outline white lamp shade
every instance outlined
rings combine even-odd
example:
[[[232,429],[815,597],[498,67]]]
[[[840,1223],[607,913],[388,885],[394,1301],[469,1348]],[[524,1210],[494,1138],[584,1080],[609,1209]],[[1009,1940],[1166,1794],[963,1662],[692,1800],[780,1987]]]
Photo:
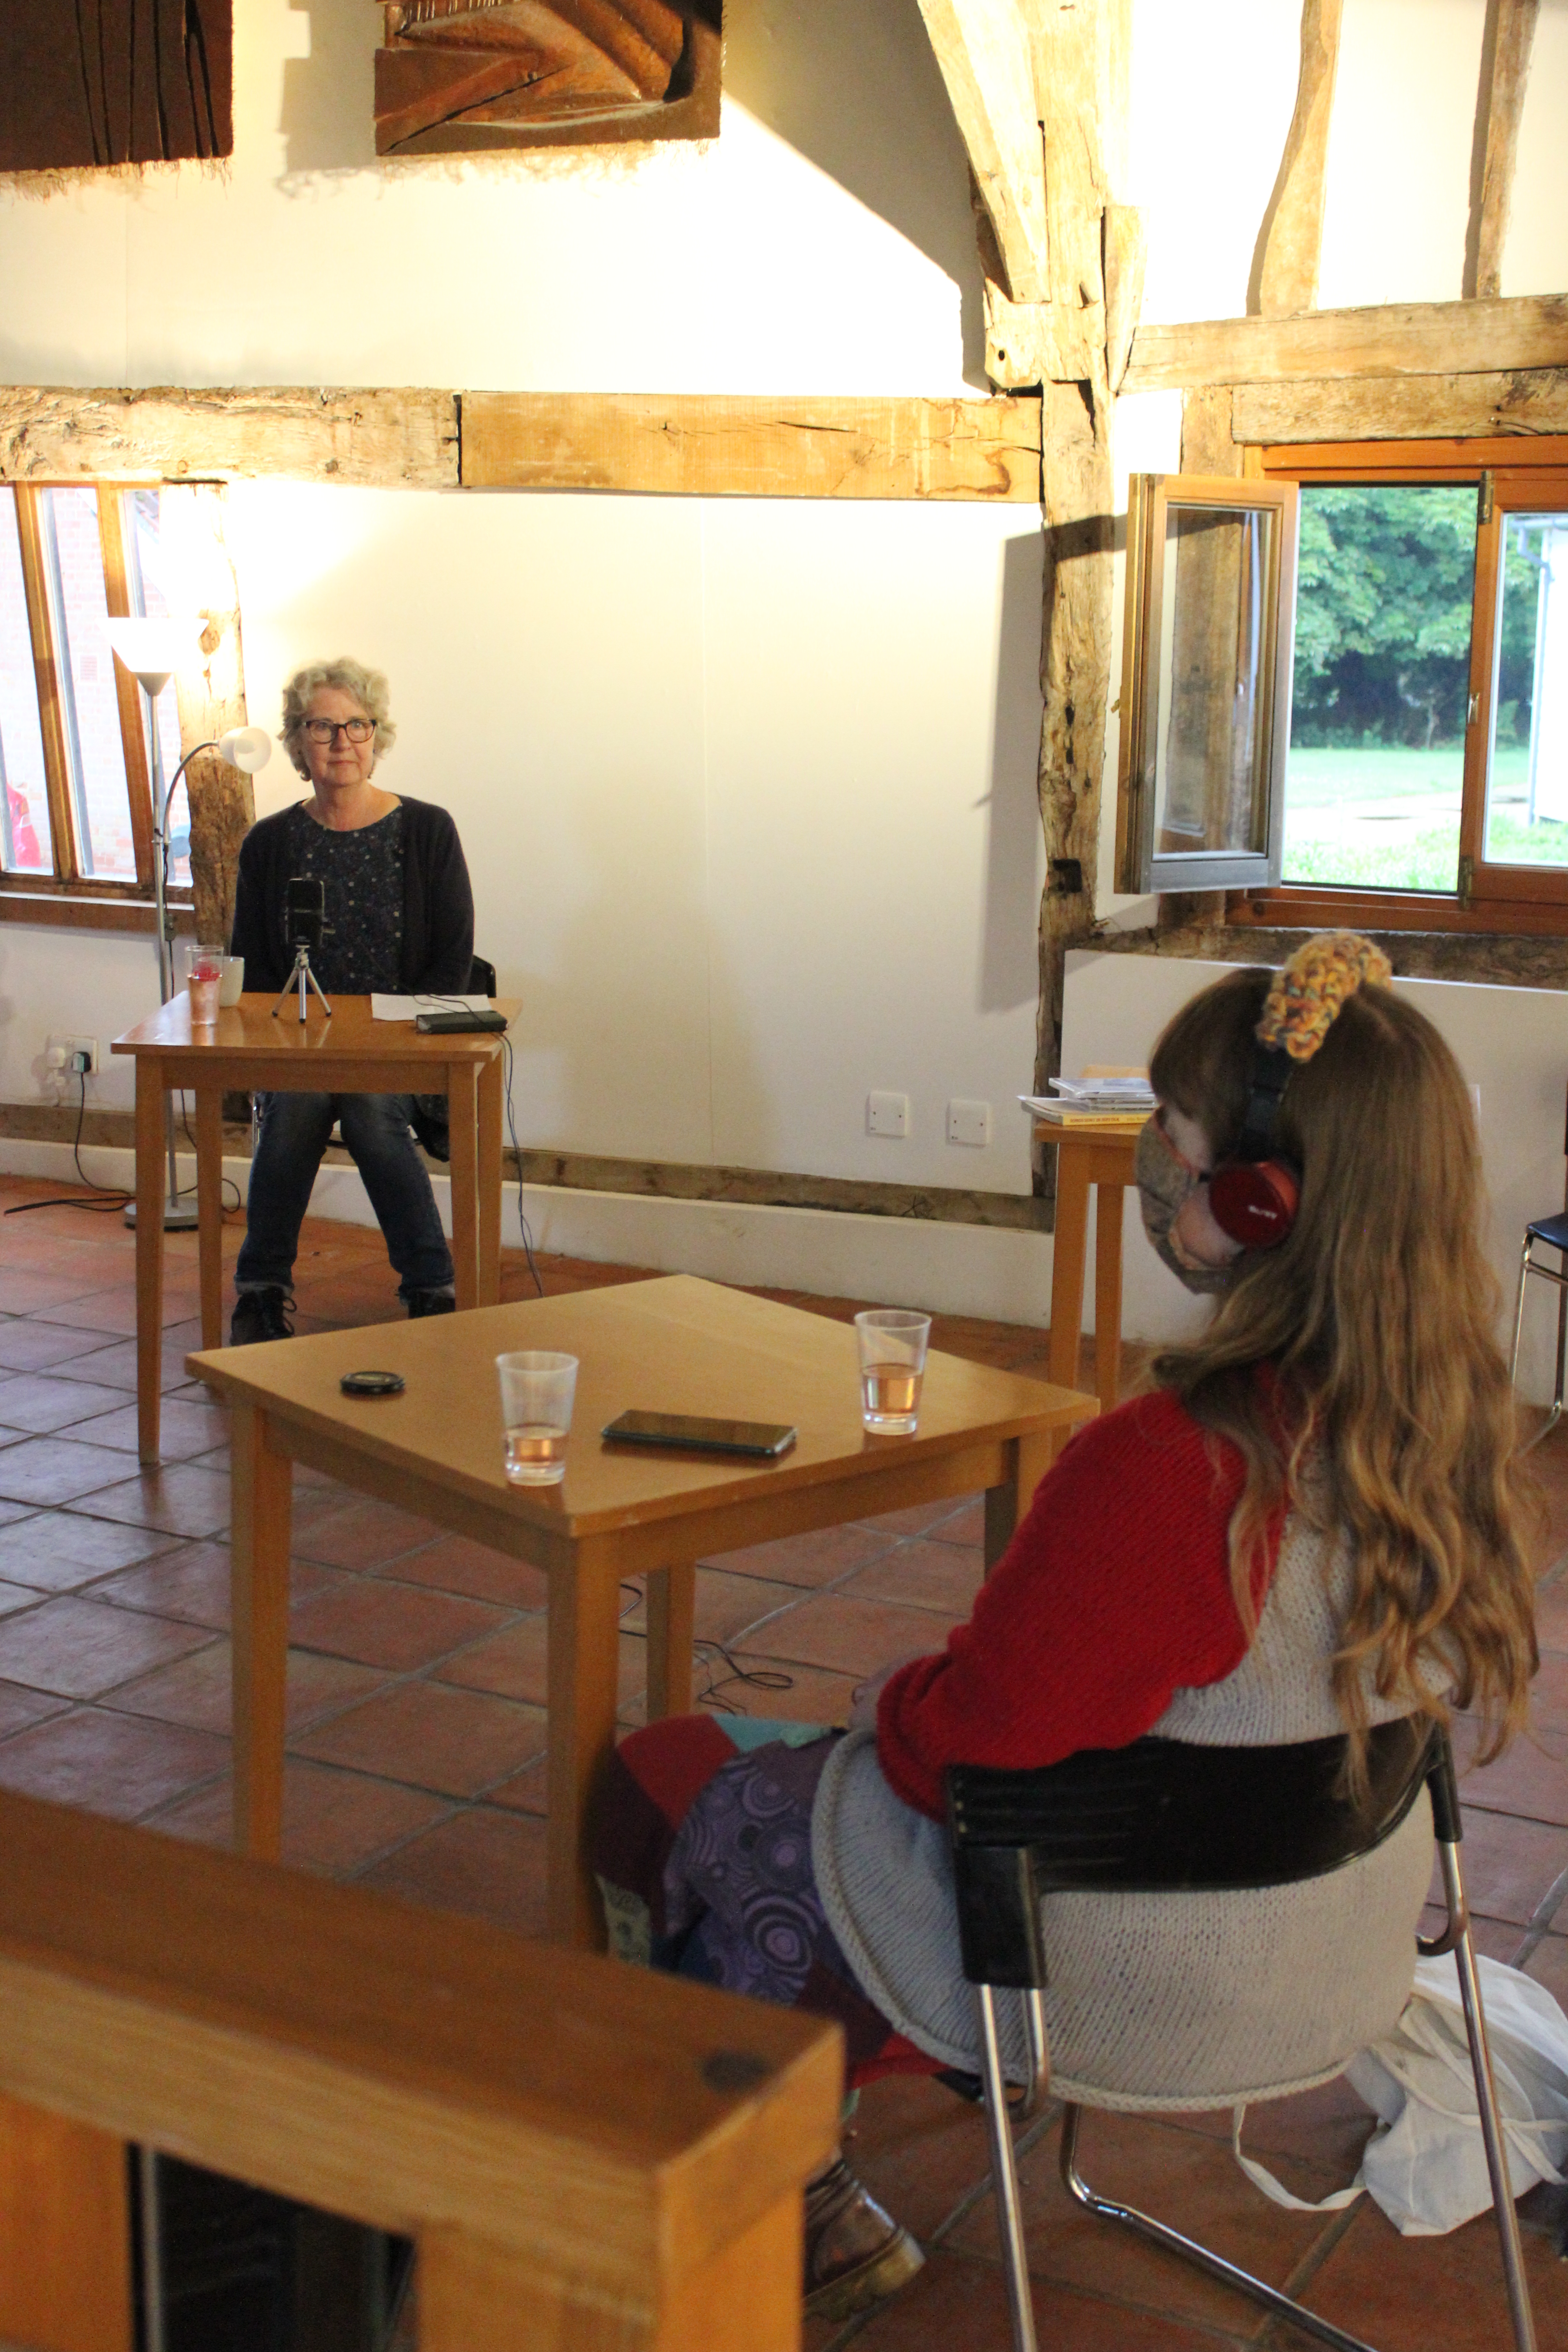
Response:
[[[266,765],[271,754],[271,740],[265,730],[252,725],[229,732],[221,738],[217,746],[219,755],[224,761],[247,773],[255,773]]]
[[[110,618],[105,625],[113,654],[151,696],[156,698],[181,664],[189,659],[195,649],[195,625],[165,618]]]

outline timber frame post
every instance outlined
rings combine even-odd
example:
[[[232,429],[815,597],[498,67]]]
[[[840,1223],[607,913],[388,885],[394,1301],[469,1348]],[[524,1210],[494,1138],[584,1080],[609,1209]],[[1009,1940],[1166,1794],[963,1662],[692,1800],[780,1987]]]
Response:
[[[979,240],[985,281],[987,372],[998,390],[1041,386],[1041,492],[1046,548],[1040,674],[1044,705],[1037,782],[1047,873],[1040,910],[1036,1087],[1059,1071],[1066,951],[1093,936],[1110,660],[1114,558],[1109,405],[1129,363],[1142,298],[1144,236],[1139,213],[1114,197],[1125,163],[1131,0],[921,0],[922,11],[965,142],[980,202]],[[1032,76],[1032,106],[1044,178],[1043,230],[1021,268],[1015,258],[1026,205],[1004,213],[994,199],[997,104],[989,110],[984,137],[975,133],[974,59],[1018,56],[1020,39]],[[1048,1199],[1054,1188],[1054,1160],[1044,1153],[1036,1192]],[[1033,171],[1016,166],[1013,184],[1034,186]]]

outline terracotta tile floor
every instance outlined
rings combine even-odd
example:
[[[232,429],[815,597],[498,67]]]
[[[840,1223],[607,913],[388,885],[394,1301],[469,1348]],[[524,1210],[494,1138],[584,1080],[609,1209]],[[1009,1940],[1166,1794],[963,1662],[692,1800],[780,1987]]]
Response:
[[[170,1236],[165,1329],[167,1466],[149,1476],[134,1467],[132,1239],[120,1222],[74,1204],[0,1220],[0,1782],[213,1843],[228,1838],[227,1478],[224,1416],[182,1370],[195,1331],[195,1236]],[[536,1572],[305,1473],[298,1482],[284,1843],[297,1864],[534,1932],[542,1917],[544,1589]],[[980,1575],[981,1511],[972,1500],[752,1549],[706,1563],[699,1582],[700,1687],[712,1705],[807,1720],[841,1721],[857,1678],[922,1643],[937,1644],[969,1606]],[[1085,2169],[1107,2191],[1140,2195],[1392,2352],[1497,2346],[1508,2341],[1492,2227],[1486,2218],[1445,2239],[1400,2240],[1373,2208],[1319,2218],[1268,2206],[1233,2166],[1225,2116],[1142,2125],[1096,2116],[1084,2127]],[[810,2352],[861,2342],[867,2352],[1005,2352],[1008,2337],[979,2115],[931,2084],[891,2081],[864,2095],[848,2140],[851,2161],[923,2241],[930,2260],[910,2290],[867,2321],[806,2333]],[[1539,1613],[1543,1655],[1532,1737],[1465,1783],[1479,1942],[1568,1999],[1568,1428],[1536,1454],[1552,1513]],[[1078,2215],[1057,2183],[1055,2112],[1037,2126],[1025,2164],[1029,2242],[1041,2340],[1089,2352],[1192,2352],[1295,2342],[1206,2283]],[[1371,2119],[1347,2086],[1255,2113],[1248,2137],[1302,2195],[1320,2195],[1352,2172]],[[344,1225],[309,1223],[298,1271],[301,1330],[387,1318],[401,1312],[378,1235]],[[1542,2345],[1568,2341],[1567,2191],[1538,2190],[1523,2208]],[[938,1318],[935,1344],[1008,1368],[1045,1372],[1043,1331]],[[643,1595],[627,1586],[620,1696],[628,1724],[643,1714]],[[558,1258],[541,1261],[552,1292],[637,1278],[639,1270]],[[59,1189],[0,1177],[0,1209]],[[858,1303],[771,1294],[838,1318]],[[505,1295],[527,1295],[525,1268],[508,1254]],[[749,1670],[788,1687],[748,1685]]]

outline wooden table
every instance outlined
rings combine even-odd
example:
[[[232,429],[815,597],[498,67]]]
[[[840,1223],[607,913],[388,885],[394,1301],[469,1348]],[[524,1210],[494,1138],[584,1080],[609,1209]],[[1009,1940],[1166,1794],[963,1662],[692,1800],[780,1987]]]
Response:
[[[1076,1388],[1079,1375],[1089,1189],[1096,1186],[1096,1336],[1097,1391],[1102,1410],[1113,1410],[1119,1399],[1124,1188],[1133,1181],[1139,1128],[1110,1120],[1067,1126],[1048,1121],[1035,1122],[1036,1139],[1058,1148],[1048,1362],[1052,1382]]]
[[[300,1024],[291,999],[275,1019],[271,995],[247,994],[209,1028],[191,1029],[189,993],[181,992],[152,1016],[112,1041],[112,1052],[135,1057],[136,1245],[139,1451],[144,1465],[159,1461],[166,1090],[189,1089],[195,1094],[201,1328],[204,1349],[221,1345],[223,1317],[222,1206],[222,1097],[226,1090],[447,1094],[449,1107],[454,1265],[458,1307],[492,1303],[499,1294],[503,1039],[499,1033],[422,1036],[410,1023],[374,1022],[369,997],[337,995],[330,1021],[316,1006]],[[519,1004],[498,1000],[498,1008],[512,1019]]]
[[[689,1708],[696,1561],[701,1557],[902,1507],[984,1490],[986,1563],[998,1558],[1064,1431],[1094,1415],[1094,1400],[937,1352],[929,1359],[916,1437],[872,1437],[861,1426],[855,1331],[844,1323],[680,1276],[445,1317],[191,1356],[188,1367],[234,1406],[232,1559],[236,1846],[271,1858],[280,1852],[291,1472],[295,1460],[545,1570],[548,1578],[549,1919],[552,1937],[592,1948],[604,1939],[599,1904],[582,1852],[585,1809],[615,1736],[621,1579],[647,1575],[649,1719]],[[520,1347],[567,1349],[581,1360],[566,1481],[552,1488],[513,1487],[505,1481],[495,1355]],[[628,1406],[795,1423],[800,1439],[787,1456],[765,1463],[604,1446],[601,1428]],[[354,1401],[340,1392],[342,1374],[369,1366],[402,1371],[406,1391],[389,1400]]]

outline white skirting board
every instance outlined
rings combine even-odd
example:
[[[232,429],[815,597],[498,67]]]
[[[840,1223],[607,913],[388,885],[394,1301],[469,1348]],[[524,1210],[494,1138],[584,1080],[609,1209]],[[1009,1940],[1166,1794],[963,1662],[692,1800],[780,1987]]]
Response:
[[[771,1205],[735,1204],[528,1186],[523,1203],[535,1246],[546,1252],[829,1297],[847,1297],[1042,1327],[1049,1323],[1052,1237],[1030,1232]],[[320,1172],[311,1196],[311,1214],[372,1227],[376,1223],[356,1170],[329,1163]],[[0,1171],[77,1183],[68,1146],[0,1138]],[[84,1150],[82,1163],[90,1182],[127,1189],[134,1179],[131,1150],[100,1146]],[[517,1185],[503,1186],[502,1244],[508,1250],[519,1247]],[[450,1180],[437,1174],[432,1183],[445,1229],[450,1233]],[[225,1159],[223,1174],[246,1194],[248,1160]],[[178,1160],[181,1185],[195,1187],[195,1156],[182,1152]]]

